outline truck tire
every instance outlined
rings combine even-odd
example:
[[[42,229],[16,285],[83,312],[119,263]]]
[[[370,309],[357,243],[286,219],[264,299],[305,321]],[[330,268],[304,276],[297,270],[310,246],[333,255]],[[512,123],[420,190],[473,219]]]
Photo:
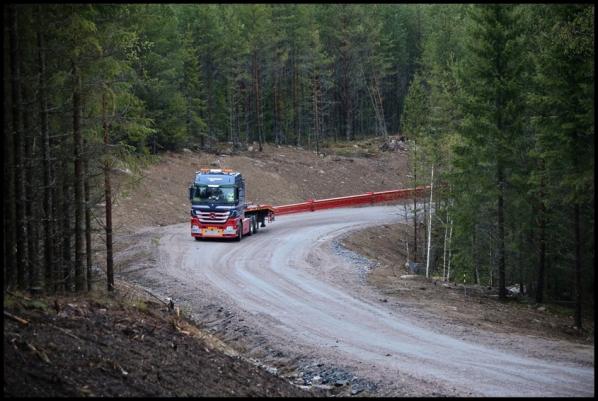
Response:
[[[193,238],[197,241],[201,241],[203,239],[200,237],[195,237]]]
[[[254,232],[253,216],[251,216],[249,224],[249,228],[247,236],[251,236]]]
[[[255,215],[253,215],[251,219],[251,234],[255,234],[257,231],[257,220]]]
[[[239,225],[239,229],[237,234],[238,234],[234,241],[236,241],[238,242],[242,240],[243,234],[243,226],[241,222]]]

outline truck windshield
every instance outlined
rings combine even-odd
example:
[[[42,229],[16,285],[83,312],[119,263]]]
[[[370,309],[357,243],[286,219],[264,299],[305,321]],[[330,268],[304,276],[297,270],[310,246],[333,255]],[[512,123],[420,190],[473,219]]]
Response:
[[[195,187],[192,200],[194,202],[204,202],[224,204],[235,204],[236,200],[235,193],[235,188],[231,186],[231,187],[199,185]]]

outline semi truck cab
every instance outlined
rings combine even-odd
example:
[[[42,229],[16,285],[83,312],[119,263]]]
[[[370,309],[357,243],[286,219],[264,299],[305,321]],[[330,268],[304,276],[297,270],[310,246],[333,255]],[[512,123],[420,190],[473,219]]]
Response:
[[[197,240],[208,237],[217,238],[233,238],[241,241],[242,236],[256,234],[260,226],[265,227],[266,221],[274,221],[274,209],[268,205],[251,205],[246,202],[245,193],[245,183],[241,173],[228,169],[202,169],[196,173],[194,182],[189,186],[189,197],[191,204],[191,235]]]

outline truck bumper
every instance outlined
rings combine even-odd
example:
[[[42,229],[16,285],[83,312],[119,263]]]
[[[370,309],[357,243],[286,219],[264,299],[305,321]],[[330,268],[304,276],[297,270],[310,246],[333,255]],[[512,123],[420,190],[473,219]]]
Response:
[[[191,236],[201,238],[238,238],[237,232],[239,225],[240,218],[228,220],[227,222],[219,224],[209,223],[202,223],[194,216],[191,220]],[[249,218],[243,218],[243,235],[248,234],[250,229],[251,219]]]
[[[194,237],[231,238],[237,237],[237,227],[232,225],[223,225],[205,224],[197,223],[199,224],[191,223],[191,235]]]

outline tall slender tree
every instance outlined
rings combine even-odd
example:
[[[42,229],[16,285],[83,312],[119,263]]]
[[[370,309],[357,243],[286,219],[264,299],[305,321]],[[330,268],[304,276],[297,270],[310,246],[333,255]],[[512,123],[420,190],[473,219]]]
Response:
[[[475,152],[480,162],[486,163],[494,169],[494,188],[496,218],[497,242],[495,251],[498,265],[499,295],[501,299],[506,298],[505,218],[506,214],[505,194],[509,181],[507,166],[512,162],[511,150],[517,143],[516,138],[521,131],[522,112],[521,75],[522,65],[520,39],[519,11],[514,5],[480,5],[470,7],[469,39],[463,61],[462,80],[464,87],[463,107],[466,117],[461,131],[463,136],[470,141],[470,152]]]

